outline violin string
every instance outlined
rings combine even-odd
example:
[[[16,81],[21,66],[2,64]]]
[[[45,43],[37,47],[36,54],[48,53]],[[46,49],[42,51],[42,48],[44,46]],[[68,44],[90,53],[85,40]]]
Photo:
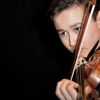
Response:
[[[80,90],[81,96],[83,96],[82,93],[82,85],[81,76],[82,78],[81,74],[82,76],[81,72],[82,68],[81,70],[81,65],[79,68],[79,75],[80,73],[79,77],[80,83],[79,81],[80,86]]]
[[[83,64],[82,63],[81,70],[81,81],[82,93],[83,99],[84,97],[84,69],[85,65]]]
[[[78,67],[75,72],[76,78],[77,79],[76,82],[79,83],[79,72]],[[78,87],[77,92],[78,92],[78,96],[77,100],[79,100],[79,93],[80,91]]]
[[[80,85],[80,87],[78,89],[78,100],[81,100],[79,99],[83,100],[83,94],[82,89],[83,89],[82,85],[82,81],[83,83],[81,76],[82,78],[82,71],[81,73],[82,69],[81,65],[78,69],[77,67],[76,73],[77,81]],[[80,88],[81,86],[82,88]]]
[[[83,83],[82,74],[82,66],[80,66],[79,69],[79,75],[80,73],[79,78],[79,83],[81,88],[80,89],[81,96],[83,97],[82,88],[83,90],[82,81]]]

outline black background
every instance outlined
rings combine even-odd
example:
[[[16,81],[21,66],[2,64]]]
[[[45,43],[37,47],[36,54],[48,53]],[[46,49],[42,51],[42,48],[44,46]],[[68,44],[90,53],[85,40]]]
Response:
[[[71,65],[67,62],[71,62],[71,57],[73,56],[69,56],[69,53],[65,48],[60,41],[51,21],[47,13],[48,8],[51,1],[52,0],[16,0],[12,1],[8,1],[4,2],[4,13],[1,12],[1,26],[5,27],[0,30],[4,32],[0,34],[3,35],[3,38],[1,36],[1,89],[1,97],[2,95],[4,100],[5,100],[6,97],[10,99],[17,100],[56,100],[57,98],[55,95],[55,89],[57,81],[61,80],[62,78],[67,77],[69,70],[68,66],[70,66]]]

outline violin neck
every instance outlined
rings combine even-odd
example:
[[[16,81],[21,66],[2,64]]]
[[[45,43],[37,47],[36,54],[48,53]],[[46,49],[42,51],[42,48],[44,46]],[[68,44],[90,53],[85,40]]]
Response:
[[[77,68],[75,72],[75,79],[77,80],[75,80],[78,84],[79,82],[80,88],[78,88],[78,93],[79,94],[78,98],[79,96],[78,100],[85,100],[84,97],[85,99],[84,86],[85,81],[84,78],[84,71],[85,65],[83,64],[81,65],[79,65],[81,66]]]

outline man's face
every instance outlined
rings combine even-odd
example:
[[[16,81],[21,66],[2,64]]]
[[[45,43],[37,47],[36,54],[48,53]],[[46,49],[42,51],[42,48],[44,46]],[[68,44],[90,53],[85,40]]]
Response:
[[[61,40],[64,45],[69,51],[74,52],[75,47],[77,39],[81,26],[84,12],[84,6],[78,6],[74,5],[74,6],[67,9],[66,9],[57,15],[56,14],[53,18],[54,24]],[[87,56],[90,51],[96,43],[100,38],[100,31],[97,26],[96,21],[95,21],[92,19],[91,18],[90,24],[88,28],[86,35],[85,33],[84,41],[81,52],[82,55]]]

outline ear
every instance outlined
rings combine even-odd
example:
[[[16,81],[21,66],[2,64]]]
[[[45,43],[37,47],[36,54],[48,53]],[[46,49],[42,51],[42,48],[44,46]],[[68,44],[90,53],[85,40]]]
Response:
[[[100,30],[100,11],[99,9],[96,20],[97,22],[98,27]]]

